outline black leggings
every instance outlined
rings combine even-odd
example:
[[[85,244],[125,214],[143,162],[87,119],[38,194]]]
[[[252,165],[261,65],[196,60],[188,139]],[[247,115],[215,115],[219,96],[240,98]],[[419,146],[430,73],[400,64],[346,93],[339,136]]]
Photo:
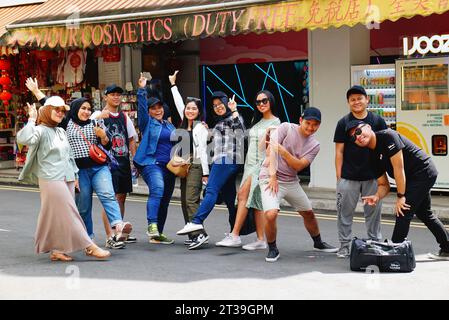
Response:
[[[406,203],[411,206],[410,210],[405,211],[404,216],[396,217],[396,221],[392,237],[392,242],[399,243],[405,240],[409,232],[411,220],[412,220],[415,214],[427,227],[433,234],[443,251],[449,252],[449,234],[440,220],[431,212],[431,199],[430,190],[436,181],[436,177],[432,177],[425,180],[407,181],[406,192]]]

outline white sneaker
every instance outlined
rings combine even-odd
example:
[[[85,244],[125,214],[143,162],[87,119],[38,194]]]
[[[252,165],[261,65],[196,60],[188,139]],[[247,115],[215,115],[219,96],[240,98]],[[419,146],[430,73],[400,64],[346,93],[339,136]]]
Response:
[[[243,246],[242,249],[251,251],[258,250],[263,250],[267,248],[267,243],[263,240],[257,240],[254,242],[250,243]]]
[[[177,232],[177,235],[186,235],[195,231],[203,230],[204,228],[202,224],[197,224],[188,222],[182,229]]]
[[[336,252],[337,258],[348,258],[350,255],[350,251],[349,247],[345,246],[341,246],[337,253]]]
[[[229,234],[225,233],[225,238],[222,240],[216,243],[215,245],[221,247],[240,247],[242,246],[242,242],[240,237],[238,236],[234,236],[233,234]]]

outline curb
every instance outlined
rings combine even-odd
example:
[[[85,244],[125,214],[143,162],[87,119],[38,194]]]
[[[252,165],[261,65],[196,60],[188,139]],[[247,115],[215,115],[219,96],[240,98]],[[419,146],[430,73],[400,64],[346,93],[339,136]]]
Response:
[[[329,194],[336,191],[328,190],[324,190],[320,195],[320,191],[317,189],[307,187],[303,187],[304,191],[308,194],[314,210],[322,210],[336,213],[336,200],[330,197]],[[384,199],[381,214],[393,218],[394,218],[394,197]],[[442,221],[449,222],[449,207],[433,205],[432,208],[433,213],[441,219]],[[15,176],[0,176],[0,184],[15,186],[33,186],[28,184],[19,182]],[[139,181],[139,186],[133,186],[134,191],[130,194],[141,196],[148,196],[148,189],[144,182]],[[178,183],[175,187],[172,198],[177,200],[181,200],[180,189]],[[284,199],[281,203],[282,210],[294,212],[295,211]],[[361,202],[359,202],[356,208],[356,214],[359,216],[363,216],[363,206]],[[327,195],[329,198],[322,198]]]

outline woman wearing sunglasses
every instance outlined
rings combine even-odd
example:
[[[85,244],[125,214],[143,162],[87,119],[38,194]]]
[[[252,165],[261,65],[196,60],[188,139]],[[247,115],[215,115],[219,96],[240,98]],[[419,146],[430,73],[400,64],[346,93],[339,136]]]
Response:
[[[263,160],[265,159],[265,138],[269,133],[270,130],[280,125],[280,121],[277,117],[277,111],[274,97],[271,92],[264,90],[257,94],[255,102],[256,106],[249,134],[249,145],[244,168],[244,172],[238,195],[238,206],[235,223],[231,233],[225,234],[225,238],[221,241],[217,242],[215,246],[230,247],[241,247],[242,243],[239,235],[244,224],[250,208],[255,210],[255,217],[257,240],[242,247],[243,249],[248,250],[266,249],[267,245],[264,239],[264,218],[260,187],[259,186],[259,174]]]
[[[209,173],[209,169],[207,153],[207,148],[208,130],[201,121],[203,116],[202,108],[200,99],[192,97],[187,98],[185,104],[179,91],[176,85],[176,81],[178,70],[174,74],[169,76],[173,98],[178,112],[182,121],[179,129],[181,129],[180,133],[183,138],[178,145],[181,146],[183,152],[181,156],[185,159],[192,159],[188,174],[185,178],[181,178],[181,203],[184,220],[186,224],[192,221],[193,216],[197,211],[199,207],[201,194],[203,185],[207,185]],[[193,243],[193,239],[201,233],[200,231],[188,234],[189,239],[183,243],[189,246]]]
[[[17,142],[30,147],[25,165],[18,180],[34,184],[38,183],[41,196],[41,206],[35,236],[35,250],[37,254],[50,252],[50,260],[55,261],[63,261],[68,262],[74,259],[67,254],[85,249],[86,255],[98,258],[106,258],[110,256],[110,252],[101,249],[93,243],[79,214],[75,202],[75,188],[78,182],[78,170],[64,129],[58,127],[69,108],[61,97],[53,96],[46,99],[44,106],[39,109],[39,117],[34,104],[28,107],[29,120],[26,126],[17,133]]]

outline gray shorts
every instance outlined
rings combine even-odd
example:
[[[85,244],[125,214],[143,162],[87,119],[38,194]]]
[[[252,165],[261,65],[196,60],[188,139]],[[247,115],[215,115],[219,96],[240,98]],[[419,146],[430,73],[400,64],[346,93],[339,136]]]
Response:
[[[278,181],[279,185],[279,190],[277,194],[273,195],[270,190],[266,190],[269,181],[268,179],[264,179],[259,182],[262,195],[262,202],[264,211],[266,211],[275,209],[280,210],[280,203],[282,199],[285,199],[295,210],[299,212],[312,210],[312,206],[310,201],[298,181],[290,182],[286,182]]]

